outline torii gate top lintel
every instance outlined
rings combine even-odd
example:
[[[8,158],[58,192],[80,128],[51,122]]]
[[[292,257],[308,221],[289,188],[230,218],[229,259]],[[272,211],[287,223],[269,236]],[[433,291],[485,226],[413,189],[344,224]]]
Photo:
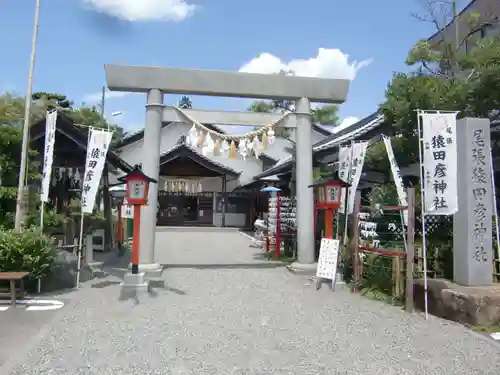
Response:
[[[246,73],[222,71],[139,66],[130,66],[106,64],[105,69],[107,85],[111,91],[138,92],[147,92],[152,89],[158,89],[165,93],[194,95],[284,100],[297,100],[303,98],[308,98],[310,102],[332,103],[337,104],[343,103],[346,99],[349,87],[351,81],[343,79],[326,79],[279,75]]]

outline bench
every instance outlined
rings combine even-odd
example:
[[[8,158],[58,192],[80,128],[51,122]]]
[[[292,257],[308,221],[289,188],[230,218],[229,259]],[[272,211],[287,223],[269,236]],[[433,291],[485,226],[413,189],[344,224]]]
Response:
[[[16,288],[16,281],[19,281],[19,293],[20,299],[24,299],[24,278],[30,274],[27,272],[0,272],[0,281],[10,281],[10,286],[7,292],[0,292],[0,296],[5,297],[10,297],[12,306],[16,306],[17,289]]]

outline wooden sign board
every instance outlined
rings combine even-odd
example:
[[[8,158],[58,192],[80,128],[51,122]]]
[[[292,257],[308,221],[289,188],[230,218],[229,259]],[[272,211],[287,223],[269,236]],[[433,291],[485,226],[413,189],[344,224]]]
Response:
[[[339,240],[331,239],[327,238],[323,238],[321,241],[320,252],[319,256],[317,269],[316,276],[318,282],[325,279],[330,280],[334,283],[336,277],[338,258],[340,245]]]

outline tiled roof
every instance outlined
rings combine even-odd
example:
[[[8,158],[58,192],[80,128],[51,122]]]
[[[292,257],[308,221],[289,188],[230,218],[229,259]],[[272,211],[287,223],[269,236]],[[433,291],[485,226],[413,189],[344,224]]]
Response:
[[[225,171],[225,174],[239,175],[241,173],[207,156],[203,155],[200,151],[193,147],[183,142],[179,142],[173,147],[160,155],[160,164],[162,159],[166,159],[169,155],[174,154],[183,150],[187,151],[195,155],[197,159],[204,160],[207,164],[212,165],[216,167],[216,169],[223,170]]]
[[[313,154],[317,152],[327,150],[336,147],[341,144],[360,137],[381,125],[384,121],[384,116],[377,111],[369,116],[335,133],[321,141],[313,145]],[[281,160],[272,167],[255,177],[257,179],[285,172],[291,164],[292,160],[292,155],[286,158]]]

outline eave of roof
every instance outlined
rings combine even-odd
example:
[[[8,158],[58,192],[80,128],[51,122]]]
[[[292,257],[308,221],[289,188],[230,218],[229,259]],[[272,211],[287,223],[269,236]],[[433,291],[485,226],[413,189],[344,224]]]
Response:
[[[341,144],[360,137],[383,124],[384,118],[382,114],[378,111],[349,126],[319,142],[313,145],[313,156],[320,151],[324,151],[338,147]],[[291,156],[279,162],[274,166],[254,177],[255,179],[259,179],[273,175],[278,175],[286,172],[291,167],[292,161],[292,156]]]
[[[58,116],[56,130],[74,143],[80,148],[85,151],[87,150],[88,135],[75,126],[71,118],[62,112],[58,110]],[[133,168],[116,154],[112,150],[108,150],[107,156],[106,158],[108,163],[112,166],[121,170],[126,173],[129,173]],[[30,129],[30,140],[33,141],[40,138],[45,135],[45,126],[46,117],[33,125]]]
[[[228,175],[232,177],[238,177],[241,173],[210,158],[204,155],[194,148],[184,143],[178,143],[173,147],[160,155],[160,165],[163,165],[179,157],[184,156],[188,157],[197,163],[208,169],[213,171],[222,175]]]

